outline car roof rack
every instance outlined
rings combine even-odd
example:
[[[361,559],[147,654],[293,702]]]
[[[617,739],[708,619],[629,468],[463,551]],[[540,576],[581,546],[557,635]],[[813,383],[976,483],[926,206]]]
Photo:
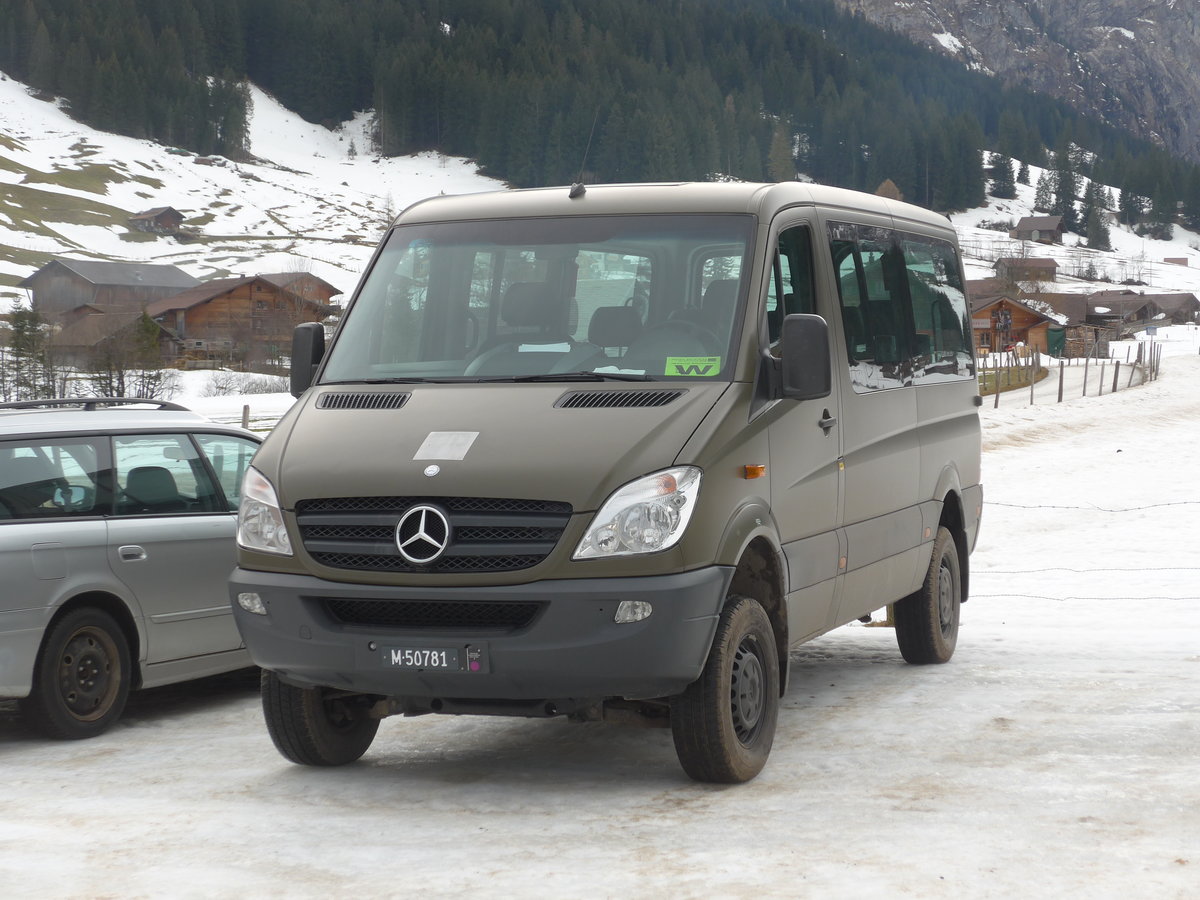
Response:
[[[120,397],[84,397],[80,398],[60,398],[4,402],[0,404],[0,409],[29,409],[71,407],[80,407],[85,410],[91,410],[126,405],[152,405],[164,410],[190,411],[186,407],[170,401],[153,399]]]

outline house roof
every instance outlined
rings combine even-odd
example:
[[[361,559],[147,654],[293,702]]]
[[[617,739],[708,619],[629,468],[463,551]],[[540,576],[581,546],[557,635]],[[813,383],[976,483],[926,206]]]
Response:
[[[236,278],[215,279],[201,283],[189,289],[173,295],[153,301],[146,306],[146,314],[153,318],[173,310],[188,309],[206,302],[231,291],[242,285],[255,281],[257,277],[234,277]]]
[[[19,282],[19,287],[31,287],[39,274],[54,266],[63,267],[93,285],[141,287],[141,286],[187,288],[200,283],[197,279],[173,265],[154,265],[142,263],[125,263],[55,258],[31,275]]]
[[[279,287],[290,290],[293,283],[302,279],[310,279],[327,288],[333,296],[344,293],[328,282],[308,272],[263,273],[260,277]]]
[[[275,289],[303,303],[321,310],[336,309],[311,298],[306,298],[285,286],[280,285],[266,276],[247,276],[212,280],[204,282],[179,293],[153,301],[146,306],[146,314],[152,318],[156,318],[170,311],[190,309],[230,292],[243,285],[259,281],[268,283]]]
[[[1004,257],[996,260],[994,267],[998,267],[1002,264],[1032,269],[1044,269],[1055,270],[1059,267],[1057,261],[1051,258],[1041,257],[1028,257],[1024,258],[1014,257]]]
[[[1020,219],[1015,226],[1015,230],[1056,230],[1061,229],[1062,223],[1062,216],[1025,216]]]
[[[130,326],[140,318],[141,314],[133,312],[98,313],[82,316],[58,330],[51,336],[50,341],[52,345],[63,347],[92,347],[113,336]]]
[[[182,218],[182,213],[171,207],[158,207],[141,212],[130,217],[130,220],[153,219],[164,213],[173,213]]]
[[[1015,296],[1012,292],[987,296],[971,297],[971,311],[973,315],[983,311],[1002,301],[1006,301],[1016,306],[1020,306],[1039,318],[1060,325],[1065,324],[1065,317],[1058,313],[1051,307],[1042,301],[1032,298]]]

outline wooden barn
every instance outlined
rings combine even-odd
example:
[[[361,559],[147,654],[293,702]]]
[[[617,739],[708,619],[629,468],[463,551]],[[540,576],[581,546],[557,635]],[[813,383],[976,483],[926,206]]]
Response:
[[[1062,244],[1064,233],[1061,216],[1026,216],[1021,218],[1010,232],[1010,236],[1014,239],[1031,241],[1046,244]]]
[[[139,231],[157,234],[169,235],[178,233],[184,220],[184,216],[178,211],[171,207],[159,207],[142,212],[130,217],[129,222],[130,226]]]
[[[263,276],[252,276],[212,280],[171,296],[151,302],[146,308],[146,313],[173,333],[180,341],[186,356],[201,359],[223,359],[246,362],[275,359],[289,352],[293,329],[298,323],[320,321],[339,310],[323,302],[307,299]]]
[[[1010,257],[998,259],[993,266],[999,277],[1012,283],[1023,282],[1055,282],[1058,265],[1054,259],[1029,257],[1025,258],[1017,258]]]
[[[128,311],[107,312],[96,307],[84,306],[64,316],[64,324],[51,333],[50,344],[55,349],[57,361],[86,369],[97,356],[111,346],[125,344],[141,319],[143,313]],[[179,341],[160,325],[158,329],[158,356],[165,362],[172,362],[179,354]]]
[[[47,320],[52,321],[71,310],[87,305],[110,311],[142,312],[147,304],[199,284],[198,280],[175,266],[75,260],[56,257],[18,284],[29,292],[31,308]]]

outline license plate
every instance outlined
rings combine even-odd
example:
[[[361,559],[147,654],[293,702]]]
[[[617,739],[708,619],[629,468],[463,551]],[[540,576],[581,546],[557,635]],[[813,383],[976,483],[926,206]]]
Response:
[[[385,647],[382,652],[385,665],[392,668],[423,670],[437,670],[460,671],[463,667],[461,663],[461,654],[459,648],[425,648],[403,647]]]

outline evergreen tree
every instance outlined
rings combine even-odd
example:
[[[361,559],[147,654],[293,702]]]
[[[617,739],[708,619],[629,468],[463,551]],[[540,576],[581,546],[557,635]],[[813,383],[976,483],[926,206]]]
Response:
[[[48,329],[37,312],[27,307],[19,307],[10,314],[10,356],[11,394],[17,400],[56,398],[56,371],[49,342]]]
[[[1016,197],[1016,189],[1011,159],[993,151],[989,156],[989,166],[991,177],[991,195],[1000,199],[1012,199]]]
[[[1109,252],[1112,248],[1106,213],[1097,206],[1093,206],[1087,215],[1085,228],[1086,232],[1086,243],[1089,248]]]
[[[768,158],[768,175],[771,180],[778,182],[794,180],[796,176],[795,163],[792,154],[792,138],[789,130],[784,122],[778,122],[773,130]]]
[[[1018,184],[1029,185],[1030,183],[1030,173],[1029,164],[1022,160],[1019,167],[1016,179]]]
[[[1053,201],[1051,207],[1052,214],[1060,216],[1062,220],[1063,231],[1076,232],[1080,231],[1078,213],[1076,208],[1077,192],[1077,178],[1075,166],[1069,145],[1064,144],[1055,155],[1055,184]]]
[[[1047,213],[1052,210],[1056,188],[1055,173],[1046,168],[1039,176],[1035,190],[1033,209],[1038,212]]]

